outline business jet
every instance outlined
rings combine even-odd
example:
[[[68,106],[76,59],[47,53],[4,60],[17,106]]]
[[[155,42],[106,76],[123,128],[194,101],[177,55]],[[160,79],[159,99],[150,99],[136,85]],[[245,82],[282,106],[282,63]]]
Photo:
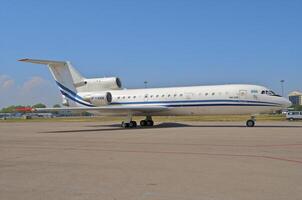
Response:
[[[75,111],[79,112],[86,111],[98,115],[112,115],[125,116],[125,120],[120,125],[125,128],[133,128],[137,127],[137,122],[132,120],[133,116],[143,116],[146,118],[140,121],[140,126],[154,126],[152,116],[206,115],[219,115],[242,114],[247,114],[252,117],[246,121],[246,127],[255,127],[255,115],[262,113],[270,113],[291,106],[290,101],[267,88],[259,85],[235,84],[203,86],[181,87],[157,88],[131,89],[123,89],[120,79],[116,77],[94,78],[85,78],[73,67],[69,61],[59,61],[28,59],[22,59],[18,61],[47,65],[50,70],[55,81],[62,95],[62,104],[67,107],[59,108],[50,108],[36,109],[36,111]]]

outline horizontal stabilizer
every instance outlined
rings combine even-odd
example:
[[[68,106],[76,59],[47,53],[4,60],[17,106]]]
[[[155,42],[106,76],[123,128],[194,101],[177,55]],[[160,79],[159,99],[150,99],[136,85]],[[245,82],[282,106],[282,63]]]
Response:
[[[26,62],[37,64],[53,65],[63,65],[67,63],[67,61],[59,61],[47,60],[33,59],[29,59],[25,58],[27,59],[21,59],[17,61]]]

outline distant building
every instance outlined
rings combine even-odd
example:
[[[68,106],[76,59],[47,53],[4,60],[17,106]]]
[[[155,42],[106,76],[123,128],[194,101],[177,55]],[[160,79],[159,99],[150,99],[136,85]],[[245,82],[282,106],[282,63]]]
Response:
[[[298,91],[294,91],[289,94],[289,99],[292,103],[294,105],[302,105],[302,93]]]

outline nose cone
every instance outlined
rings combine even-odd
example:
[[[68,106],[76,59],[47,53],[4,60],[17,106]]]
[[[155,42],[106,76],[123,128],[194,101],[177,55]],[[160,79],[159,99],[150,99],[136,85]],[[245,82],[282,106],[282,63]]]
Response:
[[[292,106],[291,100],[290,102],[287,98],[283,98],[283,106],[284,108],[288,108],[288,107]]]

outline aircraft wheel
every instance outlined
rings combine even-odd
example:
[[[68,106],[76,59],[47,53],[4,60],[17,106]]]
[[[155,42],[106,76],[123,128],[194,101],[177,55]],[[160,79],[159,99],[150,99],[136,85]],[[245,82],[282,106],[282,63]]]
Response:
[[[148,120],[147,122],[147,126],[153,126],[154,124],[155,123],[151,120]]]
[[[129,127],[132,128],[136,128],[137,126],[137,125],[136,121],[132,121],[129,123]]]
[[[254,127],[255,125],[255,121],[253,120],[249,120],[246,122],[246,126],[249,127]]]
[[[121,126],[124,128],[129,128],[130,127],[130,123],[128,123],[122,122]]]
[[[145,120],[141,120],[140,122],[140,126],[142,126],[143,127],[147,125],[147,121]]]

